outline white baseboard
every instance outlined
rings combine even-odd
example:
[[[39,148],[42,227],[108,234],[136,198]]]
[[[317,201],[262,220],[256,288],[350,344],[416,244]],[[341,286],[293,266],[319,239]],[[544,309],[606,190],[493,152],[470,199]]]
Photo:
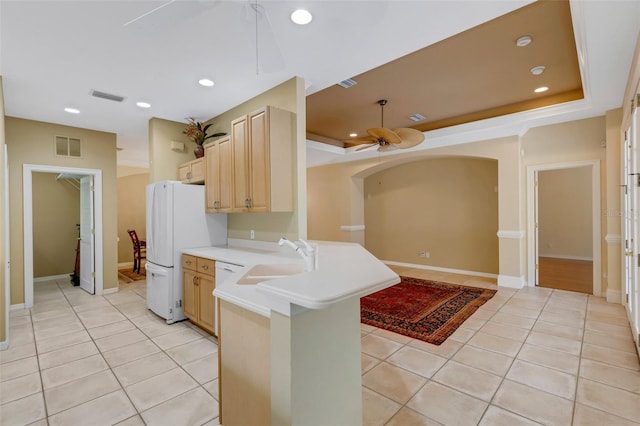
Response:
[[[426,265],[405,263],[401,262],[382,260],[383,263],[390,265],[406,267],[420,269],[430,270],[442,272],[453,273],[465,275],[471,275],[480,277],[491,278],[497,278],[499,275],[488,273],[471,271],[456,269],[439,267]]]
[[[519,289],[526,287],[526,282],[523,276],[515,276],[499,275],[497,282],[498,286],[510,288]]]
[[[0,342],[0,351],[1,351],[5,350],[9,348],[9,341],[7,340]]]
[[[19,304],[10,305],[10,311],[19,310],[24,309],[25,308],[25,304],[23,303]]]
[[[110,294],[115,293],[116,293],[120,290],[119,289],[118,287],[113,287],[115,288],[104,289],[102,293],[102,295]]]
[[[621,304],[622,300],[621,295],[621,291],[619,290],[615,290],[607,289],[606,294],[606,301],[610,303],[614,303]]]
[[[62,274],[49,276],[33,278],[33,282],[42,282],[60,279],[66,279],[71,280],[71,277],[72,273],[68,273],[70,274]]]
[[[589,261],[593,261],[593,257],[578,256],[564,255],[550,254],[550,255],[539,253],[539,258],[550,258],[557,259],[574,260]]]

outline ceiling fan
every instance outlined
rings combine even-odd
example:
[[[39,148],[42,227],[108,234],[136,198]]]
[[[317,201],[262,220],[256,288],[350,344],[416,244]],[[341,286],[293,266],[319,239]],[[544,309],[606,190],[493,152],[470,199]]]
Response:
[[[368,136],[352,139],[345,140],[345,147],[347,148],[359,145],[364,145],[355,150],[359,151],[378,145],[378,151],[383,152],[398,149],[405,149],[413,147],[423,142],[425,138],[423,133],[413,128],[401,128],[389,129],[384,127],[384,107],[388,102],[385,98],[377,101],[381,108],[381,126],[378,128],[371,128],[367,129]]]

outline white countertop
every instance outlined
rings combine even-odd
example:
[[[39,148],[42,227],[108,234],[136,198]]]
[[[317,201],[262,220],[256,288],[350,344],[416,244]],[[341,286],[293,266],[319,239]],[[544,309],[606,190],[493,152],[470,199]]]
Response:
[[[181,252],[191,255],[244,266],[243,270],[238,271],[233,277],[223,282],[216,282],[215,296],[265,316],[270,316],[270,311],[275,310],[286,315],[292,315],[300,311],[300,307],[308,309],[322,309],[350,298],[359,298],[397,283],[401,280],[398,275],[358,244],[349,243],[312,241],[312,245],[316,246],[317,270],[262,282],[254,285],[235,284],[249,268],[257,264],[292,263],[304,263],[302,258],[286,247],[278,247],[274,250],[243,247],[213,247],[186,249]]]

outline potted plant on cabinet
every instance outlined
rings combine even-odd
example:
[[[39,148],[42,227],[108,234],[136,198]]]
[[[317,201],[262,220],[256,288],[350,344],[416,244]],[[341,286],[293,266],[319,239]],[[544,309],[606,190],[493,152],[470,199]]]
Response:
[[[222,136],[227,134],[224,132],[219,132],[209,135],[207,134],[207,130],[214,124],[212,123],[203,126],[201,122],[192,117],[187,118],[188,123],[186,127],[182,133],[187,136],[193,140],[197,145],[194,152],[196,158],[200,158],[204,156],[204,150],[203,145],[207,139],[214,137]]]

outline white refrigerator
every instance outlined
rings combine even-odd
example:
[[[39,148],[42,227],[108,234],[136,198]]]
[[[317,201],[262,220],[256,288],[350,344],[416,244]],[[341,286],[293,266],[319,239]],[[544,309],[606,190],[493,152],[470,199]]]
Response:
[[[204,186],[184,184],[176,181],[163,181],[146,186],[146,235],[147,305],[149,309],[166,320],[168,324],[186,319],[182,307],[182,270],[181,249],[227,244],[227,214],[205,214],[205,203]]]

